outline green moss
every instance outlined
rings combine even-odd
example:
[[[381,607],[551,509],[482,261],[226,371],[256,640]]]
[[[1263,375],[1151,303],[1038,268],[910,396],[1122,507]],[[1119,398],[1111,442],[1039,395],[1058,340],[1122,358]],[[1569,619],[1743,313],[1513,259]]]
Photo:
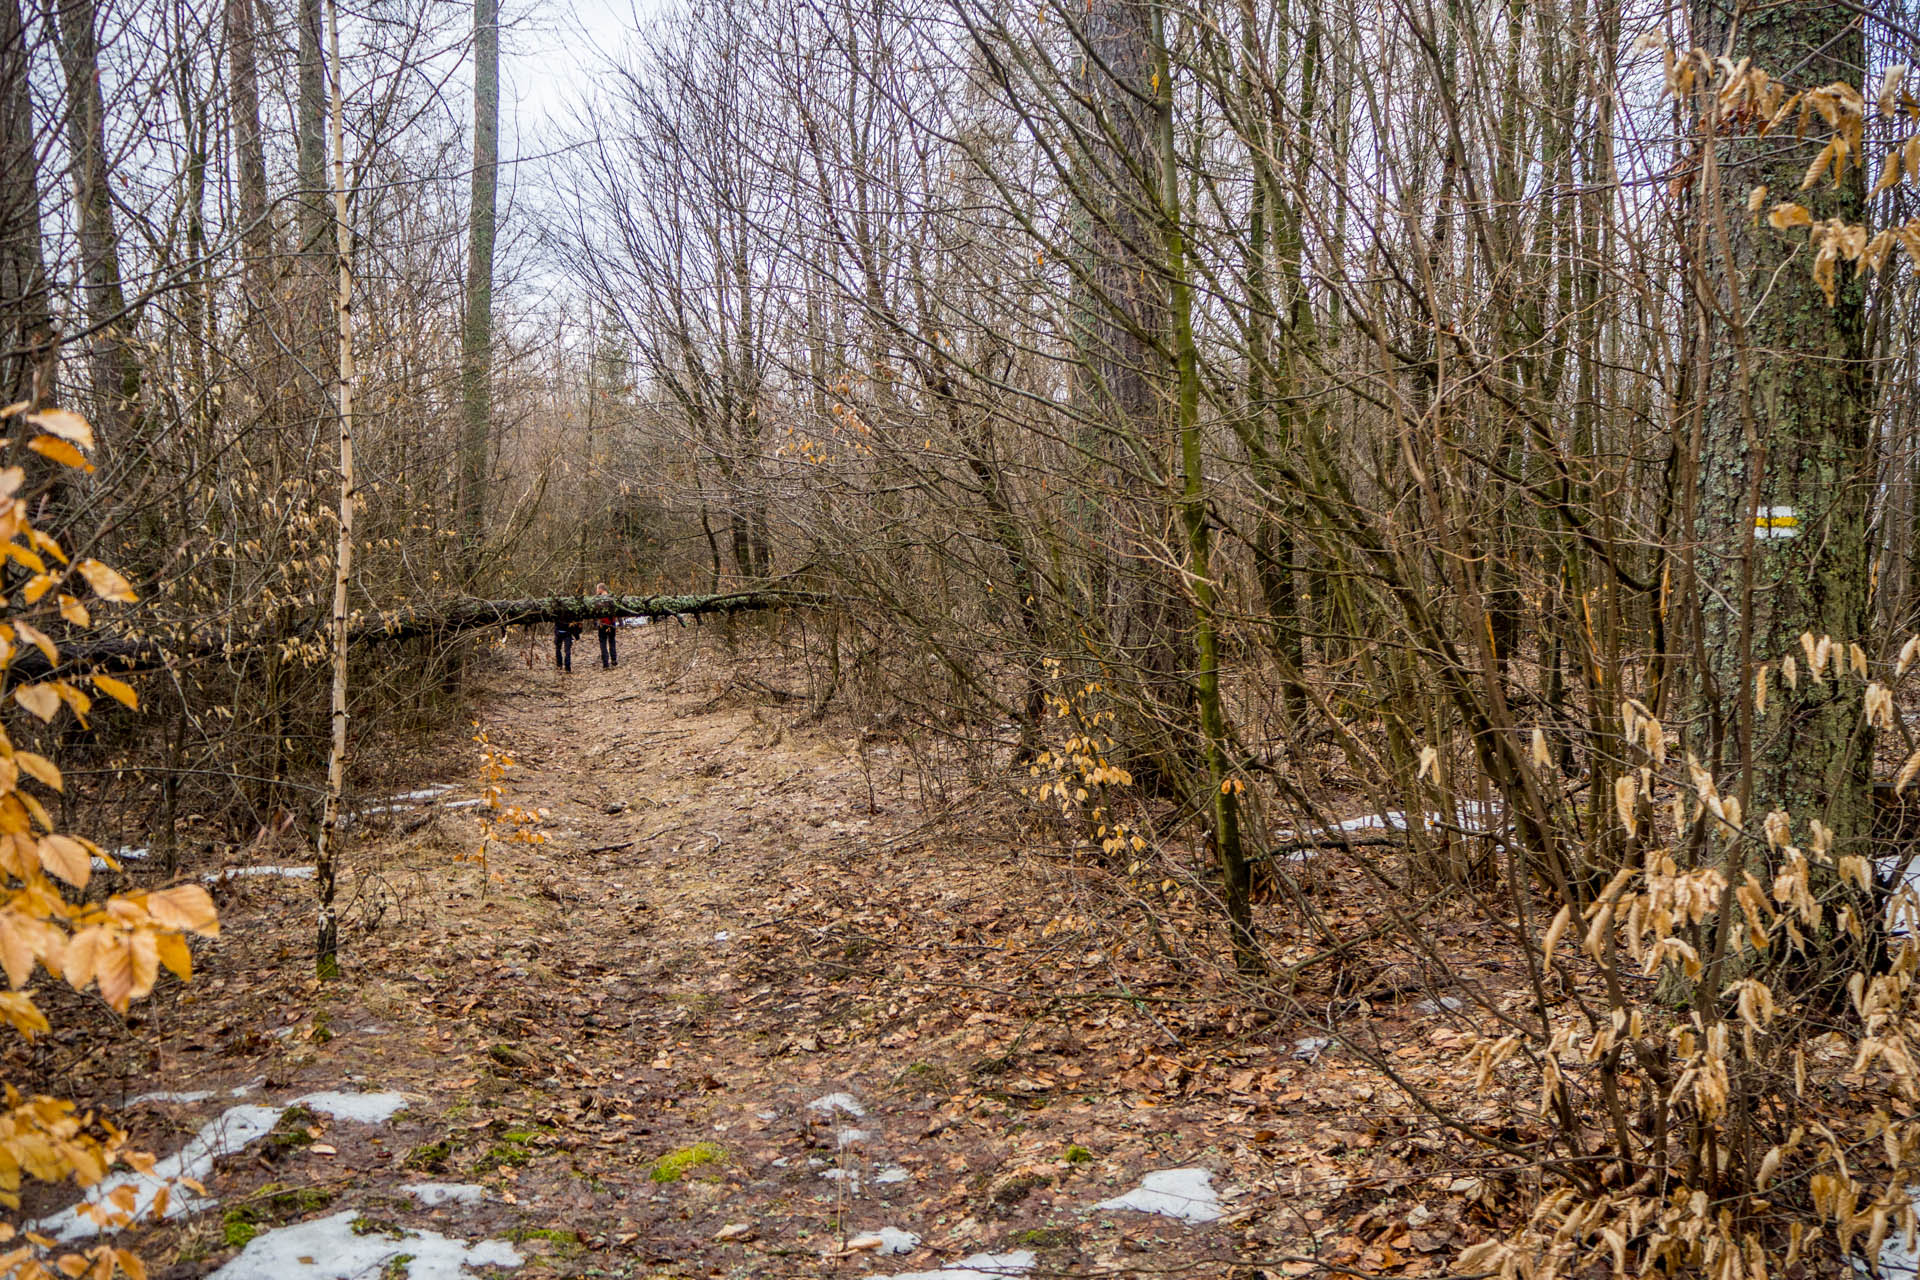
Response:
[[[276,1215],[285,1216],[315,1212],[331,1204],[333,1197],[330,1192],[311,1187],[293,1188],[275,1184],[268,1184],[254,1198],[261,1201]]]
[[[283,1150],[304,1147],[313,1143],[316,1138],[307,1130],[316,1126],[317,1118],[313,1112],[303,1106],[296,1105],[288,1108],[267,1140],[271,1147]]]
[[[479,1164],[482,1169],[496,1168],[501,1166],[520,1167],[524,1166],[532,1160],[531,1148],[519,1143],[503,1142],[491,1147],[480,1157]]]
[[[1036,1188],[1046,1185],[1049,1180],[1046,1176],[1036,1173],[1030,1173],[1007,1179],[992,1189],[990,1199],[995,1206],[1003,1209],[1010,1208],[1024,1200]]]
[[[222,1240],[227,1247],[243,1248],[261,1232],[252,1210],[244,1207],[238,1207],[228,1211],[224,1216],[222,1224]]]
[[[725,1158],[725,1151],[717,1145],[705,1141],[668,1152],[656,1161],[649,1175],[652,1181],[658,1183],[671,1183],[679,1180],[692,1168],[721,1161]]]
[[[1030,1228],[1014,1237],[1017,1243],[1034,1248],[1053,1248],[1066,1247],[1073,1242],[1072,1234],[1063,1228]]]
[[[925,1062],[914,1062],[901,1070],[892,1082],[896,1085],[916,1084],[922,1087],[940,1087],[949,1074],[938,1066]]]
[[[410,1265],[415,1255],[400,1254],[383,1264],[380,1275],[382,1280],[407,1280],[410,1275]]]
[[[1084,1164],[1092,1162],[1094,1158],[1092,1153],[1085,1147],[1075,1144],[1070,1144],[1065,1151],[1064,1158],[1070,1164]]]
[[[393,1239],[402,1239],[405,1235],[404,1230],[391,1221],[361,1214],[350,1224],[355,1235],[383,1235]]]
[[[537,1065],[535,1058],[529,1052],[507,1043],[498,1043],[488,1047],[487,1056],[496,1065],[510,1069],[530,1068]]]
[[[548,1140],[554,1131],[548,1126],[523,1126],[514,1128],[499,1128],[498,1142],[480,1157],[479,1164],[483,1170],[503,1166],[519,1167],[530,1163],[534,1157],[533,1144]]]
[[[505,1233],[507,1238],[517,1244],[537,1240],[547,1242],[552,1248],[552,1256],[561,1260],[571,1259],[585,1253],[585,1246],[579,1233],[572,1230],[552,1228],[512,1228]]]
[[[405,1167],[427,1172],[443,1172],[451,1153],[451,1142],[447,1138],[436,1142],[418,1145],[409,1152],[404,1162]]]

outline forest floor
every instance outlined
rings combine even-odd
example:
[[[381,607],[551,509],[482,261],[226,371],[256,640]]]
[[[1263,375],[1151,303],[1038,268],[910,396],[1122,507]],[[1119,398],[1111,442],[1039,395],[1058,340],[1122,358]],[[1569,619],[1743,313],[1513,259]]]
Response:
[[[477,845],[478,747],[462,740],[398,765],[445,789],[403,798],[357,827],[348,858],[342,979],[311,978],[311,881],[262,873],[222,884],[223,937],[199,951],[192,986],[168,985],[128,1023],[63,1005],[78,1044],[113,1026],[113,1050],[67,1061],[57,1040],[37,1062],[51,1082],[120,1116],[149,1151],[172,1153],[238,1101],[280,1107],[316,1092],[391,1091],[405,1109],[371,1124],[317,1104],[292,1107],[203,1179],[216,1207],[128,1235],[160,1276],[457,1276],[460,1242],[509,1241],[521,1276],[878,1276],[924,1272],[984,1253],[1016,1274],[1037,1276],[1437,1274],[1459,1246],[1486,1233],[1475,1199],[1492,1197],[1387,1082],[1289,1016],[1248,1013],[1213,970],[1155,948],[1152,930],[1092,899],[1095,876],[1020,848],[1032,833],[1005,779],[930,799],[896,743],[867,739],[737,683],[741,663],[709,636],[662,626],[622,632],[623,662],[601,671],[588,639],[569,677],[517,640],[485,664],[482,724],[515,761],[503,784],[507,803],[545,808],[544,843],[496,845],[487,867],[461,859]],[[1376,1036],[1410,1076],[1463,1090],[1456,1032],[1399,1004],[1357,1007],[1407,1046]],[[1187,1217],[1095,1207],[1173,1169],[1186,1169]],[[280,1229],[340,1214],[358,1244],[305,1244]],[[297,864],[300,846],[261,844],[243,862]],[[454,1262],[433,1263],[426,1231],[455,1241]],[[762,692],[791,674],[759,667]]]

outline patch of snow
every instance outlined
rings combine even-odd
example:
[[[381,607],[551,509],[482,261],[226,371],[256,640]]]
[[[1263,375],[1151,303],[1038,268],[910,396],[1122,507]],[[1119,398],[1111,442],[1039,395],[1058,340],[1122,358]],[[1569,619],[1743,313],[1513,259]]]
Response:
[[[1888,891],[1886,917],[1890,936],[1904,938],[1911,936],[1916,919],[1920,919],[1920,857],[1898,854],[1875,858],[1876,882]]]
[[[1876,1260],[1877,1274],[1880,1280],[1913,1280],[1920,1275],[1920,1254],[1909,1244],[1906,1232],[1894,1228],[1889,1231]],[[1864,1261],[1855,1257],[1852,1266],[1852,1273],[1861,1280],[1866,1280],[1869,1274]],[[1920,1187],[1909,1187],[1905,1191],[1910,1199],[1920,1200]]]
[[[807,1105],[809,1109],[830,1115],[838,1111],[856,1119],[863,1118],[866,1114],[866,1108],[853,1095],[843,1092],[834,1092],[812,1100]]]
[[[1294,1050],[1290,1057],[1311,1063],[1317,1061],[1321,1055],[1332,1043],[1330,1039],[1325,1037],[1303,1037],[1294,1041]]]
[[[208,1280],[356,1280],[381,1274],[385,1265],[405,1256],[408,1280],[468,1280],[473,1274],[468,1268],[488,1265],[514,1267],[524,1262],[519,1253],[504,1240],[484,1240],[472,1245],[431,1231],[407,1230],[394,1234],[378,1231],[356,1233],[357,1212],[348,1211],[256,1235],[235,1258],[213,1273]]]
[[[147,861],[152,855],[149,847],[123,847],[112,850],[109,855],[114,860],[121,863]],[[104,858],[96,856],[91,859],[93,870],[111,870],[111,864]]]
[[[1322,825],[1318,824],[1276,832],[1272,838],[1277,845],[1303,840],[1322,840],[1335,835],[1375,831],[1396,831],[1406,829],[1406,815],[1400,811],[1390,811],[1383,814],[1369,814],[1346,820]]]
[[[384,1123],[409,1103],[398,1093],[356,1093],[321,1091],[301,1096],[282,1106],[243,1104],[231,1108],[204,1126],[177,1154],[156,1162],[151,1173],[126,1172],[109,1176],[93,1186],[81,1202],[32,1223],[32,1229],[68,1244],[103,1234],[103,1228],[81,1212],[81,1206],[105,1204],[109,1195],[125,1186],[135,1190],[134,1220],[150,1220],[161,1188],[167,1188],[167,1206],[159,1220],[172,1219],[213,1206],[213,1201],[195,1196],[174,1183],[184,1179],[203,1182],[211,1175],[215,1159],[241,1151],[272,1131],[288,1106],[303,1105],[339,1120],[370,1124]],[[198,1103],[216,1096],[212,1091],[151,1092],[131,1099],[129,1105],[148,1103]],[[230,1097],[245,1097],[253,1091],[255,1083],[232,1087]],[[282,1028],[274,1034],[290,1033],[291,1028]]]
[[[207,883],[219,883],[242,877],[280,877],[292,879],[312,879],[316,870],[311,866],[245,866],[228,868],[203,875],[202,880]]]
[[[713,936],[713,942],[724,942],[729,940],[731,936],[731,932],[722,930],[715,933]]]
[[[902,1255],[910,1253],[921,1243],[921,1237],[914,1233],[886,1225],[875,1231],[854,1237],[846,1243],[849,1250],[872,1250],[877,1254],[886,1255],[891,1254]]]
[[[454,789],[454,785],[449,783],[431,785],[425,788],[396,795],[390,798],[390,804],[415,804],[434,800]]]
[[[300,1096],[287,1105],[302,1105],[337,1119],[371,1125],[384,1123],[409,1104],[402,1094],[387,1092],[351,1093],[336,1091],[322,1091]]]
[[[1437,999],[1425,999],[1413,1006],[1413,1011],[1424,1016],[1432,1016],[1444,1011],[1460,1011],[1465,1005],[1461,999],[1451,996],[1442,996]]]
[[[1093,1208],[1135,1211],[1162,1215],[1197,1224],[1215,1221],[1222,1216],[1219,1197],[1211,1186],[1212,1172],[1198,1168],[1184,1168],[1150,1172],[1143,1177],[1139,1187],[1119,1197],[1096,1204]]]
[[[447,1204],[471,1204],[481,1202],[485,1197],[485,1189],[477,1185],[441,1182],[425,1182],[403,1185],[402,1190],[411,1195],[424,1207],[431,1208]]]
[[[907,1181],[910,1176],[909,1171],[898,1165],[889,1165],[882,1168],[872,1179],[874,1183],[884,1185],[901,1183]]]
[[[1035,1254],[1027,1249],[1006,1254],[975,1254],[932,1271],[920,1271],[876,1278],[876,1280],[1001,1280],[1005,1277],[1022,1275],[1035,1266]]]
[[[1879,1280],[1911,1280],[1920,1275],[1920,1254],[1908,1248],[1905,1233],[1896,1230],[1889,1233],[1877,1260]],[[1870,1275],[1863,1261],[1855,1257],[1853,1261],[1854,1274],[1864,1280]]]
[[[827,1170],[821,1175],[823,1179],[831,1181],[844,1181],[857,1188],[860,1178],[858,1171],[835,1168]]]
[[[216,1158],[238,1152],[268,1134],[280,1120],[282,1108],[245,1104],[231,1108],[209,1123],[175,1155],[156,1162],[151,1173],[127,1172],[109,1176],[94,1185],[80,1203],[37,1221],[28,1228],[69,1245],[102,1234],[104,1228],[80,1212],[82,1205],[105,1205],[108,1196],[125,1186],[135,1191],[134,1218],[140,1220],[150,1219],[158,1193],[165,1187],[169,1195],[162,1219],[170,1219],[211,1206],[211,1201],[193,1196],[173,1183],[184,1177],[203,1182],[211,1173]]]
[[[461,809],[481,806],[484,802],[483,798],[469,798],[456,801],[451,801],[441,807],[448,809]]]
[[[836,1136],[836,1148],[843,1149],[867,1141],[871,1136],[869,1131],[848,1126],[837,1131]]]
[[[1408,830],[1408,815],[1403,811],[1395,810],[1377,814],[1369,814],[1323,825],[1317,824],[1278,832],[1271,838],[1276,845],[1308,840],[1327,840],[1330,844],[1337,835],[1373,832],[1394,832]],[[1451,816],[1437,811],[1417,815],[1421,830],[1432,824],[1456,827],[1473,834],[1490,834],[1504,828],[1504,813],[1500,805],[1475,801],[1462,801]],[[1314,851],[1308,850],[1288,855],[1288,860],[1301,860],[1301,854],[1311,857]]]
[[[773,1167],[784,1168],[788,1167],[790,1163],[790,1158],[785,1156],[776,1158],[770,1162]]]

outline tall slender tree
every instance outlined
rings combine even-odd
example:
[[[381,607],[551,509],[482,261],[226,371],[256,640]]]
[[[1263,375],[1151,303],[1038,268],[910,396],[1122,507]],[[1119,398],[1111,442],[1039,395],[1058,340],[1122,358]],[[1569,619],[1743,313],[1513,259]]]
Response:
[[[105,111],[94,0],[46,0],[49,16],[56,21],[67,90],[66,112],[70,169],[74,188],[85,316],[90,339],[95,425],[109,448],[124,444],[121,434],[138,399],[140,374],[128,337],[130,321],[123,285],[106,147]]]
[[[462,342],[462,431],[460,447],[459,521],[463,555],[469,575],[475,571],[484,534],[491,433],[491,359],[499,115],[497,0],[474,0],[474,66],[473,155],[469,219],[466,308]]]
[[[226,0],[224,12],[228,70],[227,87],[228,120],[232,135],[246,296],[242,313],[254,339],[256,359],[265,354],[266,343],[259,332],[260,317],[271,296],[273,229],[268,217],[266,169],[258,86],[258,47],[253,0]]]
[[[52,365],[46,358],[51,337],[48,285],[43,255],[37,137],[29,88],[31,52],[19,0],[0,0],[0,394],[9,402],[46,396],[51,390],[35,373]]]
[[[349,590],[354,568],[354,530],[357,501],[354,438],[355,349],[352,306],[354,281],[344,148],[342,69],[337,0],[327,0],[327,30],[331,72],[332,215],[335,267],[334,319],[337,340],[336,407],[339,477],[337,508],[337,534],[330,627],[332,660],[328,767],[316,861],[319,914],[315,964],[322,978],[338,974],[338,926],[335,901],[339,822],[348,748],[348,696]]]

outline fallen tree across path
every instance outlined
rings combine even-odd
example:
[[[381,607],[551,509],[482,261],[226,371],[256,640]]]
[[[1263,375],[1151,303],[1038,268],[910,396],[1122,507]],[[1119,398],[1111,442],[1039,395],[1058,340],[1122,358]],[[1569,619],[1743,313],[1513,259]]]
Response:
[[[762,590],[720,594],[632,596],[561,596],[506,600],[458,599],[436,609],[392,611],[357,625],[350,636],[355,643],[400,640],[485,628],[539,623],[558,617],[573,619],[721,615],[796,606],[816,606],[829,601],[825,594],[801,591]]]
[[[540,623],[555,619],[696,617],[822,605],[831,599],[823,593],[799,590],[766,589],[714,594],[559,596],[499,600],[459,597],[434,605],[398,609],[352,619],[348,640],[354,647],[432,637],[449,637],[470,631]],[[60,669],[98,669],[113,672],[159,669],[186,659],[249,658],[271,643],[294,648],[324,643],[327,621],[322,618],[299,631],[270,638],[237,631],[214,634],[203,633],[173,640],[158,637],[106,636],[60,643]],[[37,649],[15,653],[11,674],[33,676],[45,675],[52,667]]]

